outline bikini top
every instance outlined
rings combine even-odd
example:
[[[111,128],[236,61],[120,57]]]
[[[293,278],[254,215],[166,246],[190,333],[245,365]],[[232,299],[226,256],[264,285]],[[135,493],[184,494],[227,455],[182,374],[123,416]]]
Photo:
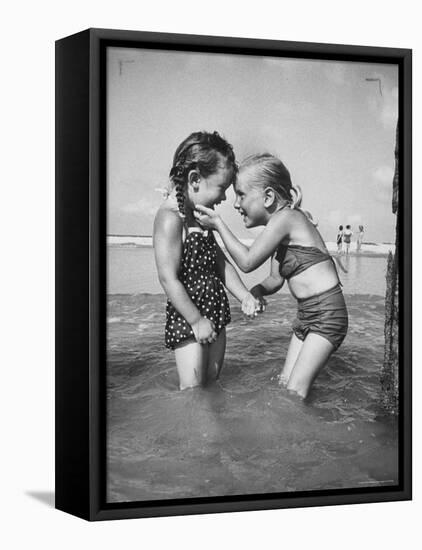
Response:
[[[280,263],[280,275],[287,280],[303,272],[310,267],[327,260],[332,260],[332,256],[316,247],[311,246],[291,245],[280,245],[276,253],[275,258]]]

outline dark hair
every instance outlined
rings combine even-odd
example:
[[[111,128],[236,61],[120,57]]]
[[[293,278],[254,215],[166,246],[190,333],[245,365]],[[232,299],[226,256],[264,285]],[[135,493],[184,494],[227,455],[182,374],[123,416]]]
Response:
[[[343,226],[341,224],[339,227],[339,230],[343,230]]]
[[[211,133],[203,131],[191,133],[177,148],[173,160],[173,165],[170,171],[169,177],[175,188],[179,212],[181,217],[185,218],[185,192],[187,181],[187,176],[190,170],[197,169],[203,177],[207,177],[217,171],[221,161],[221,155],[226,160],[227,164],[231,165],[236,173],[237,169],[234,152],[232,146],[222,137],[215,131]]]
[[[346,229],[350,229],[351,227],[352,226],[348,225],[347,224]]]

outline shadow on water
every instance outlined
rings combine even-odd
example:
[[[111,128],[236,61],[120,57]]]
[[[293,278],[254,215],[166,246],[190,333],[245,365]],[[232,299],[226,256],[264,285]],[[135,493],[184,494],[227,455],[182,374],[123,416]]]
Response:
[[[34,499],[51,508],[55,508],[55,493],[50,491],[26,491],[26,495]]]

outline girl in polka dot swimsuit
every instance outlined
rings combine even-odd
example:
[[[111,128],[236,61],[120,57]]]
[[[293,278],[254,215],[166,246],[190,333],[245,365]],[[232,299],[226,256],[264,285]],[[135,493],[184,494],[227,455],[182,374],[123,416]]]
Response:
[[[231,146],[217,133],[195,132],[182,142],[176,150],[170,174],[171,189],[167,198],[159,209],[154,224],[154,251],[160,282],[168,297],[166,312],[165,346],[174,350],[180,389],[203,385],[211,373],[217,378],[223,365],[226,341],[225,327],[230,321],[230,309],[225,287],[242,303],[242,312],[253,318],[260,309],[260,303],[248,291],[240,279],[235,269],[218,246],[212,231],[203,231],[193,215],[194,204],[199,204],[212,208],[226,199],[225,192],[233,182],[236,172],[235,157]]]

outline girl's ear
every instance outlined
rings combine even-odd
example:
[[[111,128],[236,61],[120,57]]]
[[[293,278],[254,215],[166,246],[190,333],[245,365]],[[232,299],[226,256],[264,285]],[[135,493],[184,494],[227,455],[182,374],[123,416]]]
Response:
[[[277,199],[276,195],[274,191],[271,187],[267,187],[264,191],[264,205],[266,208],[270,208],[272,206],[276,204],[276,199]]]
[[[187,179],[188,185],[189,186],[196,192],[199,188],[199,182],[201,178],[199,172],[194,169],[189,171]]]

